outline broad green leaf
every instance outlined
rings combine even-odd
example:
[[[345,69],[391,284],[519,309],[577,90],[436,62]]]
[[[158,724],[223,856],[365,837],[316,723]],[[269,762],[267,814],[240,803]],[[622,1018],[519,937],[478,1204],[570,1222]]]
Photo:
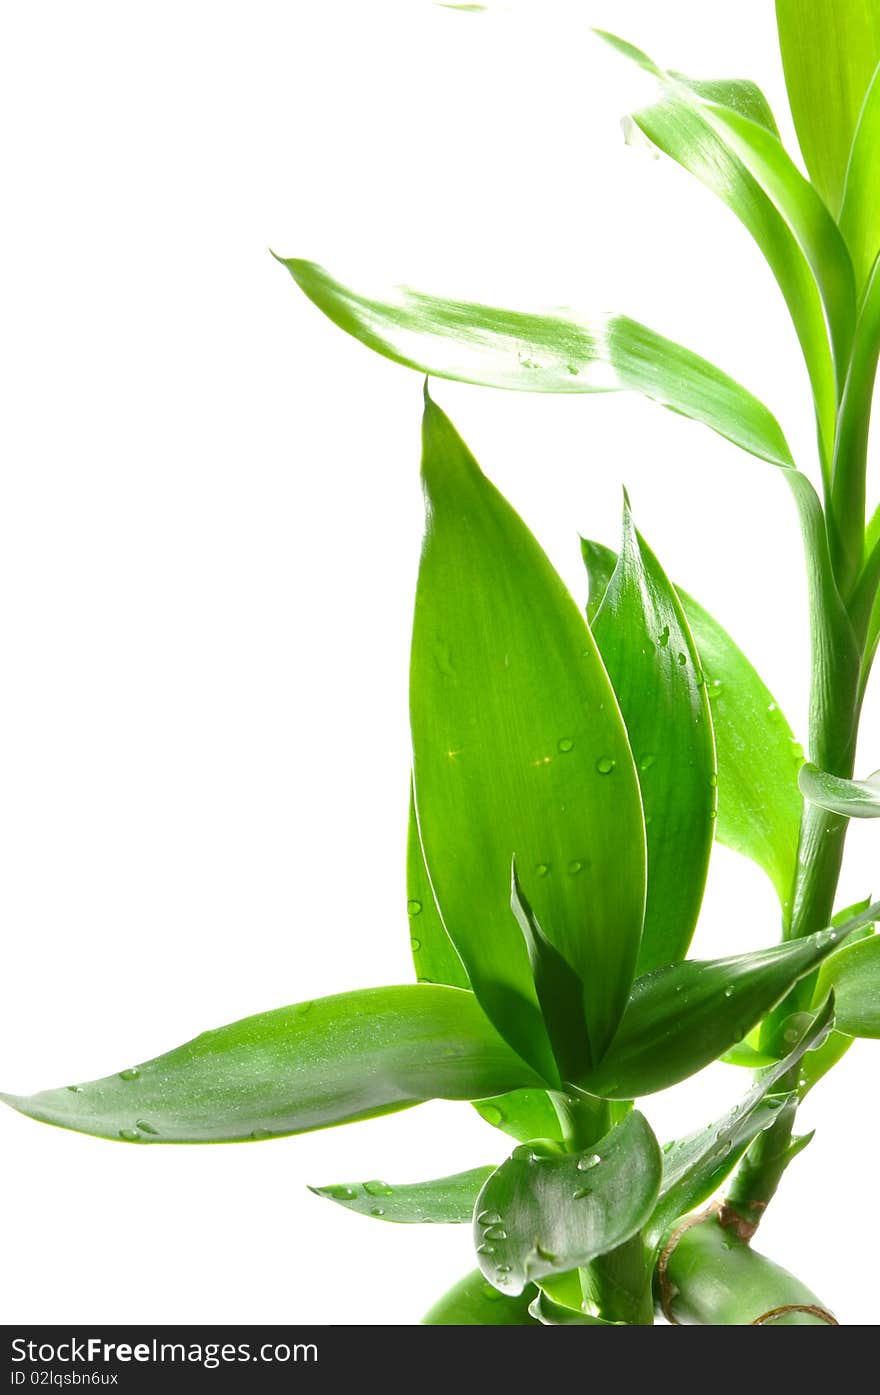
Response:
[[[305,293],[334,323],[386,358],[431,375],[493,387],[549,393],[576,393],[627,390],[636,392],[706,426],[756,456],[778,465],[791,465],[791,455],[780,426],[770,411],[743,387],[706,360],[623,315],[578,315],[568,310],[528,313],[435,296],[402,287],[385,288],[371,297],[346,286],[313,261],[278,258]]]
[[[497,1097],[474,1102],[474,1107],[485,1121],[521,1142],[537,1138],[563,1139],[563,1129],[550,1092],[539,1089],[522,1089]]]
[[[840,209],[852,141],[869,84],[880,59],[880,5],[877,0],[777,0],[776,8],[779,37],[788,94],[800,146],[811,177],[835,217]]]
[[[625,505],[622,551],[592,623],[593,634],[620,705],[636,762],[646,822],[648,858],[648,881],[645,920],[638,965],[639,974],[685,957],[698,918],[713,837],[717,783],[712,720],[700,658],[680,601],[653,552],[635,528],[628,501]]]
[[[798,1042],[785,1058],[760,1073],[753,1087],[741,1102],[720,1119],[689,1136],[665,1146],[663,1150],[663,1177],[659,1198],[648,1229],[649,1243],[658,1244],[680,1216],[693,1210],[714,1193],[733,1169],[753,1140],[776,1120],[788,1096],[774,1091],[791,1071],[807,1053],[820,1046],[831,1029],[834,1018],[833,1000],[829,998],[821,1012],[809,1024]]]
[[[561,1078],[565,1081],[577,1079],[589,1068],[591,1057],[583,1010],[584,985],[565,959],[545,935],[519,883],[514,862],[512,870],[511,909],[523,935],[529,956],[538,1001]]]
[[[633,1099],[674,1085],[720,1057],[739,1040],[804,976],[812,971],[853,932],[877,917],[880,905],[873,906],[839,929],[829,929],[761,951],[713,961],[689,961],[656,971],[637,980],[619,1031],[601,1063],[580,1084],[589,1092],[611,1099]]]
[[[835,1001],[835,1024],[840,1032],[854,1037],[880,1038],[880,937],[871,936],[843,949],[826,960],[819,973],[814,998],[814,1002],[833,990]]]
[[[260,1014],[206,1033],[167,1054],[99,1080],[24,1097],[0,1094],[5,1103],[37,1120],[97,1136],[139,1143],[190,1143],[253,1140],[298,1133],[385,1114],[432,1098],[474,1099],[537,1083],[532,1072],[497,1034],[470,993],[446,987],[411,985],[355,991]]]
[[[856,275],[856,283],[860,288],[866,284],[880,249],[880,65],[875,72],[861,111],[850,155],[840,218],[840,225],[849,247]]]
[[[712,711],[718,770],[718,799],[716,834],[719,841],[752,859],[768,874],[783,904],[789,899],[796,865],[801,807],[796,774],[804,756],[769,689],[726,631],[698,602],[679,588],[678,595],[695,642]],[[582,551],[589,578],[590,599],[587,613],[593,622],[618,559],[614,552],[600,544],[582,539]]]
[[[662,1168],[659,1146],[644,1116],[634,1111],[591,1149],[581,1154],[557,1152],[522,1144],[487,1180],[475,1205],[474,1238],[482,1273],[495,1285],[512,1294],[519,1294],[529,1282],[577,1268],[621,1245],[640,1230],[650,1216],[658,1194]]]
[[[342,1184],[310,1188],[314,1193],[360,1214],[391,1222],[417,1224],[426,1223],[467,1223],[472,1222],[475,1202],[482,1187],[495,1168],[490,1165],[447,1177],[419,1183],[391,1185],[378,1179],[362,1183]]]
[[[614,1326],[623,1324],[611,1323],[586,1311],[581,1307],[576,1309],[552,1299],[544,1290],[539,1290],[537,1297],[531,1303],[529,1311],[532,1316],[543,1325],[597,1325]]]
[[[413,797],[411,790],[407,845],[407,911],[410,929],[410,943],[416,975],[419,982],[440,984],[463,988],[470,988],[466,971],[446,931],[437,908],[425,865],[418,830]]]
[[[478,1269],[474,1270],[451,1289],[434,1305],[422,1321],[424,1325],[538,1325],[538,1320],[530,1315],[529,1308],[538,1291],[530,1285],[519,1297],[510,1298],[488,1283]]]
[[[633,114],[632,120],[654,145],[688,170],[727,204],[749,231],[768,262],[786,300],[806,360],[816,404],[823,463],[827,469],[833,446],[838,387],[842,386],[855,318],[855,283],[850,259],[840,231],[816,192],[801,175],[774,133],[722,99],[731,94],[716,86],[711,100],[706,100],[700,85],[661,70],[645,55],[603,33],[609,43],[659,79],[659,101]]]
[[[526,946],[510,908],[510,867],[515,855],[520,879],[546,936],[584,981],[584,1006],[594,1055],[604,1050],[624,1008],[637,956],[644,908],[645,866],[644,826],[635,768],[617,702],[586,622],[526,526],[487,479],[444,414],[427,398],[424,421],[423,477],[428,513],[415,607],[410,691],[416,809],[422,846],[440,914],[482,1005],[497,1027],[552,1084],[556,1071],[539,1010]]]
[[[801,768],[798,778],[799,786],[804,798],[814,805],[847,818],[871,819],[880,817],[880,772],[876,772],[863,781],[843,779],[827,773],[808,763]]]

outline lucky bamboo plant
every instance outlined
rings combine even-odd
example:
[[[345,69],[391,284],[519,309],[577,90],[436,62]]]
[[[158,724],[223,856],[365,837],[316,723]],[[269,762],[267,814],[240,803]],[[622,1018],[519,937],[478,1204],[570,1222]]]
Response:
[[[792,111],[808,179],[783,146],[767,100],[750,81],[699,80],[663,70],[627,42],[602,36],[656,80],[656,101],[631,117],[646,139],[710,187],[750,231],[774,272],[800,340],[815,407],[819,491],[796,464],[770,410],[714,364],[623,315],[590,319],[507,311],[406,290],[368,299],[307,260],[284,261],[297,284],[328,317],[376,351],[431,376],[531,392],[635,391],[699,423],[785,473],[803,528],[813,640],[808,762],[766,686],[718,621],[673,584],[625,508],[619,552],[583,540],[590,603],[584,615],[521,520],[492,485],[426,388],[421,466],[428,514],[415,603],[411,677],[413,776],[408,861],[409,930],[418,983],[298,1003],[205,1034],[160,1058],[96,1081],[6,1101],[34,1119],[137,1144],[259,1140],[371,1117],[436,1098],[472,1101],[485,1120],[518,1141],[509,1158],[446,1179],[397,1185],[371,1181],[319,1188],[320,1195],[382,1221],[471,1223],[478,1267],[427,1315],[429,1324],[651,1324],[657,1311],[677,1324],[834,1324],[825,1301],[750,1245],[787,1166],[810,1139],[794,1133],[799,1103],[859,1037],[880,1037],[880,944],[872,932],[879,905],[834,908],[848,818],[880,815],[880,784],[852,780],[859,713],[880,632],[880,512],[865,521],[868,431],[880,333],[880,0],[777,0],[778,33]],[[766,949],[712,962],[687,959],[715,838],[754,860],[770,878],[781,902],[781,937],[768,925]],[[691,1136],[660,1145],[635,1102],[721,1059],[755,1072],[741,1103]]]

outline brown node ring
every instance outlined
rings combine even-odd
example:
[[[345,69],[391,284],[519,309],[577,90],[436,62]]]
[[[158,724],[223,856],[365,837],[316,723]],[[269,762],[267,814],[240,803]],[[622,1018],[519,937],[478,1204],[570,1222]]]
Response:
[[[723,1204],[717,1201],[704,1210],[688,1217],[671,1232],[657,1262],[657,1275],[660,1294],[661,1309],[666,1320],[672,1325],[680,1325],[672,1313],[671,1306],[674,1296],[669,1282],[668,1271],[669,1262],[676,1247],[683,1236],[690,1228],[720,1214]]]
[[[827,1325],[840,1325],[835,1317],[829,1312],[818,1305],[802,1304],[783,1305],[772,1309],[755,1319],[750,1325],[767,1325],[772,1323],[777,1319],[790,1313],[800,1312],[810,1314],[819,1318]]]

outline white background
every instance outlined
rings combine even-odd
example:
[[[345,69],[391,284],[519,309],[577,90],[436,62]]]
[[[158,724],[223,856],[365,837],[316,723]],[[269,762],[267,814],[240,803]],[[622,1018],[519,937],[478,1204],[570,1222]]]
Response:
[[[4,938],[0,992],[0,1085],[16,1093],[104,1074],[255,1010],[328,992],[410,979],[402,874],[408,764],[406,702],[409,621],[420,534],[418,376],[375,357],[322,319],[267,252],[316,257],[336,270],[532,306],[566,303],[625,310],[714,358],[776,410],[805,469],[814,470],[810,405],[796,342],[768,268],[732,215],[672,164],[623,146],[618,116],[641,95],[640,77],[587,34],[590,22],[623,32],[665,63],[705,76],[749,74],[761,82],[789,133],[770,0],[717,8],[695,0],[520,5],[472,17],[424,3],[39,3],[4,6],[0,28],[2,464],[0,475],[0,900]],[[4,1174],[2,1316],[5,1321],[414,1321],[471,1263],[466,1228],[394,1228],[349,1215],[306,1192],[306,1181],[415,1180],[502,1157],[506,1141],[464,1106],[437,1104],[375,1122],[260,1146],[164,1149],[117,1146],[0,1114]],[[631,398],[531,398],[439,383],[434,389],[488,472],[531,524],[578,597],[584,597],[577,532],[616,542],[622,481],[629,487],[639,525],[670,569],[742,642],[802,735],[807,691],[807,632],[799,537],[792,501],[779,475],[698,427]],[[876,1212],[866,1204],[876,1147],[876,1048],[861,1044],[803,1110],[818,1139],[792,1168],[760,1238],[849,1322],[875,1323]],[[695,948],[712,954],[770,943],[778,919],[770,886],[752,865],[718,849]],[[646,1105],[661,1136],[701,1124],[744,1087],[745,1075],[721,1065]],[[853,830],[840,904],[872,891],[877,829]],[[877,701],[868,700],[861,772],[880,765]]]

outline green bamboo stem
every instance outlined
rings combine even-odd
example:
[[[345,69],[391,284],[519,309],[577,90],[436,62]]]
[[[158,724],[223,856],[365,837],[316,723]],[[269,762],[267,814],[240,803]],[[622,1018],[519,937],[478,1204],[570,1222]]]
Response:
[[[658,1306],[670,1322],[679,1325],[836,1325],[836,1321],[813,1292],[788,1272],[737,1238],[721,1224],[717,1215],[711,1214],[672,1234],[657,1269],[656,1291]]]

